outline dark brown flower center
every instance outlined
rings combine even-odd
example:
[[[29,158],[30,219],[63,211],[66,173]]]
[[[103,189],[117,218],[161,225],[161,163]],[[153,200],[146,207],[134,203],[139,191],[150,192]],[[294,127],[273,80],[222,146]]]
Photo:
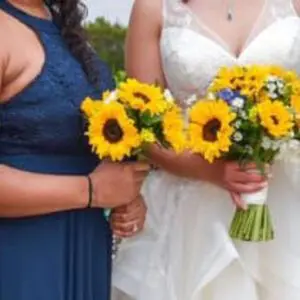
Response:
[[[214,142],[217,140],[217,134],[221,127],[221,123],[218,119],[214,118],[205,124],[203,130],[203,138],[205,141]]]
[[[137,92],[133,94],[134,96],[134,97],[142,99],[145,103],[146,104],[150,102],[150,99],[145,95],[139,92]]]
[[[273,116],[275,115],[271,116],[271,118],[274,124],[277,125],[279,124],[279,120],[278,120],[277,116]]]
[[[103,127],[103,135],[107,141],[108,141],[111,143],[115,143],[119,142],[122,138],[124,134],[124,133],[117,120],[115,119],[108,119]]]

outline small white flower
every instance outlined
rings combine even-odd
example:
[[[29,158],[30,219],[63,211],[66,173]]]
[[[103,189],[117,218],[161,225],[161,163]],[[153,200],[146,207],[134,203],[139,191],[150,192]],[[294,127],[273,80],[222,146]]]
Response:
[[[254,154],[253,153],[253,149],[250,145],[246,145],[245,148],[246,152],[250,155]]]
[[[277,83],[277,85],[279,89],[283,89],[285,85],[285,83],[281,80],[280,79]]]
[[[276,92],[269,92],[268,94],[269,98],[274,99],[278,98],[278,96]]]
[[[241,111],[240,113],[240,117],[245,120],[247,120],[247,115],[245,111]]]
[[[233,107],[240,109],[244,107],[244,99],[240,97],[235,97],[237,98],[233,99],[232,104]]]
[[[216,98],[214,93],[210,92],[207,94],[207,99],[210,100],[215,100]]]
[[[118,93],[115,89],[114,91],[110,92],[108,96],[104,99],[103,98],[104,103],[110,103],[117,100],[117,97]]]
[[[268,150],[272,148],[272,142],[270,138],[266,136],[264,138],[263,136],[262,144],[262,148],[265,148],[263,149]]]
[[[238,132],[235,132],[233,136],[233,140],[236,142],[239,142],[243,140],[243,136],[241,132],[237,131]]]
[[[278,93],[281,95],[285,94],[284,93],[284,88],[278,88]]]
[[[237,120],[234,124],[235,129],[236,128],[240,128],[241,124],[242,124],[241,120]]]
[[[174,98],[170,91],[171,90],[166,89],[164,92],[164,96],[166,100],[170,103],[174,103]]]
[[[269,92],[269,93],[273,93],[277,90],[277,86],[275,82],[273,82],[275,83],[271,82],[267,84],[267,88]]]
[[[197,95],[193,94],[195,95],[193,95],[186,100],[186,104],[189,106],[191,106],[198,100]]]

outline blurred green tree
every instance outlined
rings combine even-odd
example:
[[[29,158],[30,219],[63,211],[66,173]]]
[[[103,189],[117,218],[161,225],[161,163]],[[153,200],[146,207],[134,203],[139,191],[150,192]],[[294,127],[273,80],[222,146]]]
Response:
[[[124,69],[124,45],[127,28],[117,23],[113,24],[101,17],[102,18],[98,18],[93,22],[88,23],[85,25],[89,39],[91,44],[94,48],[101,59],[108,63],[114,73]]]

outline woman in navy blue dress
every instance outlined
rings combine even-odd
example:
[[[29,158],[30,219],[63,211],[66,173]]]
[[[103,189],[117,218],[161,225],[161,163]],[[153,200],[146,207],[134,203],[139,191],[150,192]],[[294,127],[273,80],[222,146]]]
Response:
[[[106,163],[100,164],[95,156],[91,154],[84,132],[84,124],[80,111],[80,105],[85,96],[98,97],[104,90],[114,88],[110,72],[104,64],[98,61],[85,39],[81,25],[82,15],[79,0],[51,1],[45,4],[43,0],[0,0],[0,204],[0,300],[108,300],[110,292],[111,254],[111,234],[109,225],[103,215],[103,208],[111,208],[132,203],[140,200],[139,192],[142,181],[148,170],[148,165],[139,163],[115,164]]]

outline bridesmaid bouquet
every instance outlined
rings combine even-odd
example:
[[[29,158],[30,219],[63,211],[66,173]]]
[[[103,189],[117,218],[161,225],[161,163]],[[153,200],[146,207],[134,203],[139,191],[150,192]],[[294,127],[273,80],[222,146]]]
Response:
[[[196,102],[189,111],[189,145],[192,152],[201,154],[205,159],[211,163],[215,160],[220,158],[239,162],[242,167],[254,161],[260,174],[266,175],[266,165],[272,164],[282,145],[293,138],[296,123],[295,102],[299,106],[299,98],[295,98],[297,89],[299,85],[299,81],[295,73],[284,70],[276,66],[260,66],[252,65],[243,67],[222,68],[210,86],[206,99]],[[231,223],[230,234],[231,238],[247,241],[266,241],[274,239],[274,232],[270,213],[266,203],[268,188],[268,187],[258,192],[249,194],[243,194],[242,198],[248,205],[248,210],[237,209]]]
[[[85,116],[87,123],[87,135],[93,151],[97,154],[100,159],[107,159],[113,161],[121,161],[127,158],[134,157],[143,158],[143,151],[148,144],[158,143],[167,148],[171,148],[178,153],[184,150],[186,143],[184,124],[180,108],[176,105],[171,95],[167,90],[163,91],[158,86],[141,83],[133,79],[123,80],[124,74],[120,74],[118,82],[118,88],[111,92],[104,92],[100,100],[87,98],[82,103],[81,109]],[[121,239],[114,237],[113,244],[113,258],[116,256]],[[111,212],[109,209],[105,211],[106,218],[109,218]]]
[[[93,151],[97,154],[100,159],[108,159],[114,161],[121,161],[129,157],[142,155],[145,148],[148,144],[157,143],[167,148],[171,148],[178,153],[184,150],[186,141],[184,131],[184,124],[181,112],[168,91],[162,91],[158,86],[138,82],[137,80],[129,79],[119,83],[119,87],[115,90],[111,92],[105,92],[99,100],[87,98],[83,101],[81,108],[86,118],[88,127],[86,133]]]

